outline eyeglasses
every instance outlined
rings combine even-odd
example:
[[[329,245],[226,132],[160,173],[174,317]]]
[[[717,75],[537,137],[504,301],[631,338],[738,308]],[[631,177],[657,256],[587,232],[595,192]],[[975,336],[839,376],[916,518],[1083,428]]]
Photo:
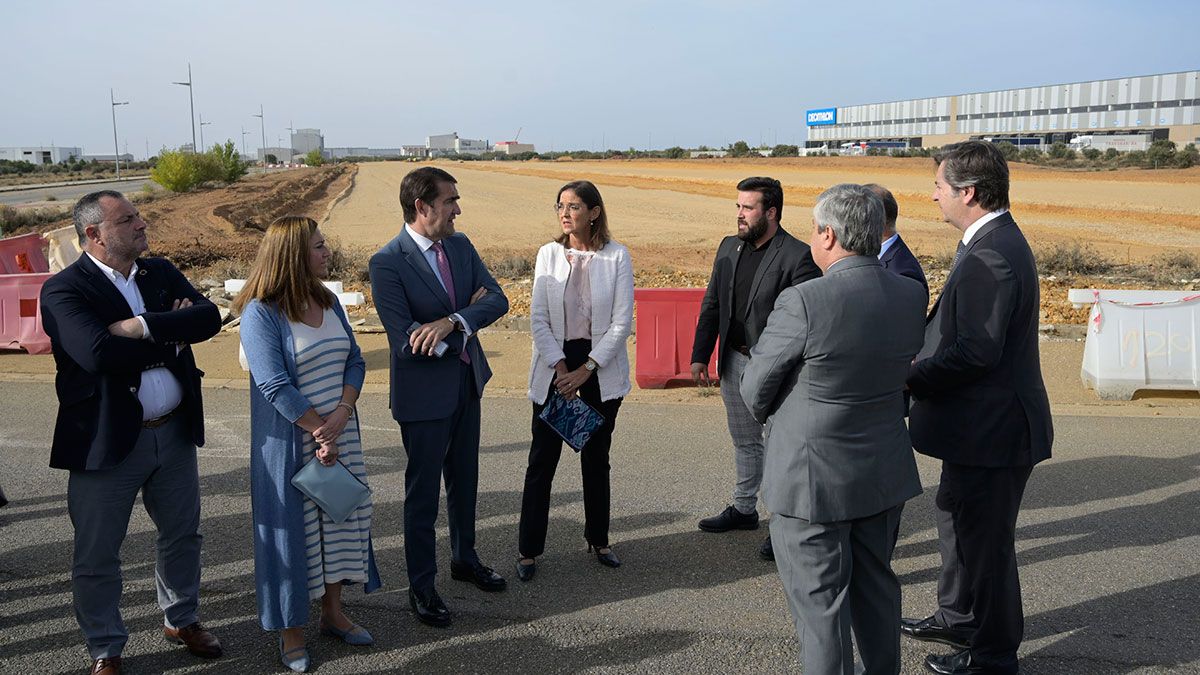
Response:
[[[581,203],[555,203],[554,208],[555,212],[560,213],[565,209],[575,213],[585,209],[585,205]]]

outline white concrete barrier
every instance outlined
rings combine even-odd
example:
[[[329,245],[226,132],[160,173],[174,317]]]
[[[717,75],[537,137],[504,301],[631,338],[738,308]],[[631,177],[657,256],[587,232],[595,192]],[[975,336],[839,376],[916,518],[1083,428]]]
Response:
[[[73,225],[55,229],[42,234],[48,245],[49,271],[55,273],[64,269],[75,262],[83,252],[78,240],[78,236]]]
[[[1081,375],[1083,382],[1093,388],[1103,400],[1130,400],[1136,391],[1144,389],[1200,391],[1200,364],[1197,359],[1197,343],[1200,338],[1200,292],[1185,291],[1069,289],[1068,300],[1078,308],[1091,305]]]

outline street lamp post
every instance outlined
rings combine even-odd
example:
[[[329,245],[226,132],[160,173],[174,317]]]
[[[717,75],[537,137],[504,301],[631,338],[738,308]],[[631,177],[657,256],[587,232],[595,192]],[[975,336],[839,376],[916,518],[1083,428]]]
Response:
[[[265,123],[262,103],[260,106],[260,113],[251,115],[260,119],[260,123],[262,138],[263,160],[264,166],[266,163],[266,149],[267,151],[265,132]]]
[[[120,177],[120,161],[117,134],[117,129],[115,115],[115,108],[120,105],[128,105],[128,102],[116,102],[113,91],[110,87],[110,98],[114,137],[114,160],[116,167],[116,176],[119,181]]]
[[[206,147],[203,136],[203,127],[207,125],[211,125],[213,122],[204,122],[202,115],[202,113],[199,117],[200,121],[199,123],[200,129],[200,144],[201,152],[204,152]]]
[[[246,135],[250,133],[245,130],[243,125],[243,127],[241,127],[241,131],[242,155],[245,156],[246,154],[245,143],[245,139]]]
[[[173,82],[172,84],[187,86],[189,90],[190,118],[192,131],[192,148],[194,153],[196,150],[196,128],[194,106],[193,87],[191,69],[189,61],[188,68],[189,75],[187,82]]]

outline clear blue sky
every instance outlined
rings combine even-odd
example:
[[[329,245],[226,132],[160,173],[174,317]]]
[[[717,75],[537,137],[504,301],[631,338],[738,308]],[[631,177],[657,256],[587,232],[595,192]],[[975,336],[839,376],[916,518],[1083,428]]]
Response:
[[[112,152],[109,88],[130,105],[117,108],[120,137],[135,156],[191,141],[186,88],[169,84],[185,79],[192,63],[197,113],[207,121],[204,140],[240,139],[245,126],[248,151],[260,146],[259,103],[265,108],[267,145],[275,145],[288,126],[321,128],[328,146],[394,147],[455,130],[463,137],[508,141],[517,131],[540,150],[609,147],[717,146],[741,139],[753,145],[803,142],[805,109],[1194,69],[1200,66],[1200,2],[1188,1],[861,2],[671,1],[354,2],[93,2],[6,2],[0,10],[5,62],[0,71],[0,145],[81,145],[89,155]]]

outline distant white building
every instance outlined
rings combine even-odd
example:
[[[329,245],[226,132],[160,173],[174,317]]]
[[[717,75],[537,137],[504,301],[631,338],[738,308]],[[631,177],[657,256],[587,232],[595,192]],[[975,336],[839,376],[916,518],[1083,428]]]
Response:
[[[379,148],[357,147],[333,147],[324,149],[323,156],[328,159],[341,159],[349,157],[394,158],[405,156],[402,148]],[[424,146],[415,146],[420,148],[424,152]]]
[[[482,154],[491,150],[490,144],[485,140],[481,140],[460,138],[456,132],[447,134],[428,136],[426,140],[426,147],[429,152],[429,156],[433,157],[451,154]]]
[[[294,154],[292,148],[276,147],[269,147],[265,148],[259,148],[257,154],[258,161],[266,163],[266,155],[275,155],[275,163],[291,163]]]
[[[523,144],[515,141],[503,141],[495,144],[493,148],[495,152],[510,155],[515,155],[527,152],[536,152],[534,145],[527,143]]]
[[[79,158],[86,162],[90,162],[94,161],[100,163],[105,163],[110,164],[114,163],[114,154],[98,154],[96,155],[85,155]],[[118,156],[122,163],[129,163],[134,161],[133,155],[130,153],[123,153]]]
[[[26,147],[0,147],[0,159],[12,161],[26,161],[36,165],[54,164],[71,160],[84,158],[80,147],[56,146],[28,146]]]
[[[324,140],[319,129],[313,129],[296,129],[291,135],[291,146],[294,154],[305,155],[313,150],[324,151]]]

